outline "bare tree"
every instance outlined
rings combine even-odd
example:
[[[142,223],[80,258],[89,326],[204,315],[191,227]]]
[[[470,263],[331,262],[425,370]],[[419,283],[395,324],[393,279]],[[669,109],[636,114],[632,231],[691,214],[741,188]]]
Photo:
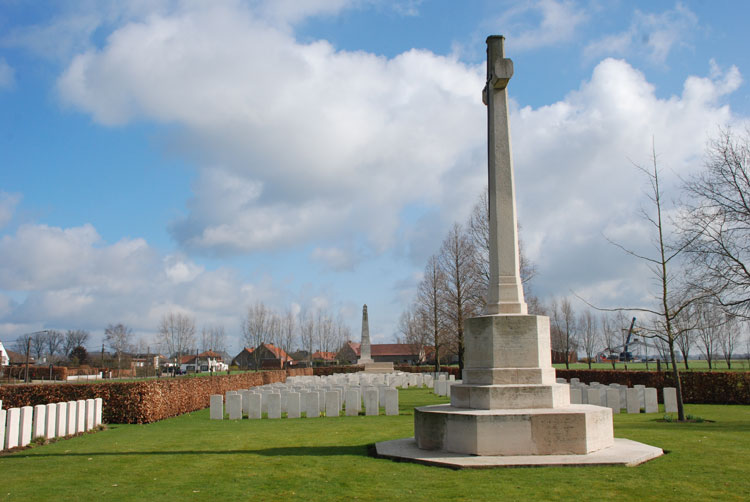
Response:
[[[685,310],[685,315],[681,316],[676,319],[676,323],[682,335],[676,339],[676,343],[683,358],[683,363],[686,370],[689,370],[689,355],[691,348],[695,345],[696,337],[696,328],[699,321],[699,317],[694,304]]]
[[[62,332],[55,330],[50,330],[46,333],[45,342],[45,350],[47,354],[51,357],[59,354],[63,346],[65,339],[65,337]]]
[[[109,324],[104,333],[105,335],[105,340],[109,347],[116,352],[118,363],[118,377],[120,376],[121,366],[121,361],[123,352],[130,350],[132,339],[132,330],[123,324],[119,323],[115,325]]]
[[[685,188],[688,194],[688,209],[683,225],[687,232],[689,243],[688,249],[698,274],[694,284],[715,297],[724,308],[746,318],[750,318],[750,129],[743,134],[736,134],[729,129],[721,130],[718,138],[708,145],[705,170],[686,183]]]
[[[718,343],[720,347],[728,369],[731,369],[731,359],[741,340],[741,336],[742,334],[739,323],[736,317],[731,315],[726,315],[724,321],[719,328],[718,337]]]
[[[204,326],[201,331],[201,345],[203,351],[213,351],[218,353],[222,353],[226,352],[226,335],[224,325],[213,325],[211,326]]]
[[[600,318],[601,339],[603,344],[603,349],[607,356],[608,361],[612,364],[612,370],[616,369],[616,356],[619,352],[617,348],[621,339],[619,327],[609,314],[605,313]]]
[[[678,420],[684,421],[685,417],[681,381],[676,363],[675,348],[676,341],[688,328],[686,324],[677,321],[680,317],[685,315],[690,306],[706,297],[706,293],[693,291],[686,285],[680,283],[680,278],[685,275],[683,270],[679,274],[674,271],[679,269],[679,262],[684,252],[691,244],[691,239],[673,244],[667,235],[666,226],[662,213],[664,200],[661,187],[656,152],[652,149],[652,165],[649,169],[639,166],[635,166],[648,178],[650,189],[646,194],[651,203],[651,210],[641,209],[641,216],[650,226],[654,234],[652,241],[655,248],[655,255],[642,254],[611,241],[616,246],[630,255],[647,263],[658,286],[658,291],[655,295],[655,306],[651,308],[640,307],[614,310],[626,310],[643,312],[654,316],[651,329],[641,332],[642,336],[661,339],[667,344],[677,394]]]
[[[436,372],[440,372],[440,360],[442,356],[445,343],[446,320],[443,315],[442,300],[442,292],[445,288],[445,275],[439,264],[437,257],[433,255],[428,260],[423,278],[418,287],[415,316],[419,318],[427,329],[433,346]]]
[[[35,358],[39,362],[44,355],[47,343],[46,343],[48,331],[40,331],[31,335],[31,353]]]
[[[302,317],[300,324],[300,339],[303,349],[307,351],[310,362],[312,361],[313,346],[315,338],[315,321],[313,312],[308,310]]]
[[[438,258],[439,264],[445,278],[442,293],[443,300],[441,304],[447,320],[450,324],[459,363],[459,369],[462,370],[464,365],[464,320],[479,311],[481,305],[476,300],[481,296],[477,294],[478,283],[476,273],[474,246],[460,224],[454,224],[443,242]]]
[[[269,326],[271,319],[271,312],[262,302],[258,302],[248,308],[245,319],[243,320],[242,327],[243,339],[246,346],[254,349],[252,353],[256,371],[260,369],[262,353],[259,349],[262,344],[268,342],[269,332]]]
[[[80,329],[74,330],[68,330],[65,335],[64,347],[65,355],[70,355],[70,352],[76,347],[81,346],[85,347],[90,337],[90,333],[88,331]]]
[[[288,308],[281,317],[280,336],[280,345],[283,350],[290,354],[294,346],[297,335],[297,320],[295,315],[291,308]]]
[[[178,369],[181,362],[182,355],[185,354],[195,346],[196,331],[194,318],[186,314],[169,312],[162,317],[159,325],[157,337],[159,342],[174,359]]]
[[[559,302],[553,299],[550,309],[551,311],[551,342],[553,349],[562,353],[565,361],[566,369],[569,369],[569,364],[570,354],[577,350],[577,321],[575,313],[568,298],[563,298]]]
[[[706,302],[698,305],[697,313],[699,320],[696,339],[700,351],[708,363],[709,370],[713,369],[713,364],[719,344],[719,332],[723,317],[723,313],[722,309],[711,303]]]
[[[580,338],[587,360],[589,370],[590,369],[599,344],[599,335],[597,331],[597,323],[595,317],[588,309],[581,313],[578,321],[579,327]]]

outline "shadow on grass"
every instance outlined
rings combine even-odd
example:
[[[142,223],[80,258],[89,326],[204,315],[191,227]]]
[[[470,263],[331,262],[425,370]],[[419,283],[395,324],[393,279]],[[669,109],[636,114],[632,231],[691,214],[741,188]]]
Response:
[[[316,446],[282,447],[251,450],[174,450],[152,451],[119,451],[97,452],[55,453],[45,453],[23,454],[5,456],[2,460],[6,461],[14,459],[48,457],[89,457],[118,456],[189,455],[249,455],[272,456],[357,456],[364,457],[368,456],[368,444],[349,446]]]

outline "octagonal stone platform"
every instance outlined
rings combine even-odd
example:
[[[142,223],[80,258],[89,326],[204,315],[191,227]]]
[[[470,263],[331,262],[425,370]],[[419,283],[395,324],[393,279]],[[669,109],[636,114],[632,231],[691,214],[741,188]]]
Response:
[[[562,408],[534,409],[495,409],[483,410],[460,408],[447,405],[416,407],[414,417],[416,446],[424,450],[443,450],[447,452],[478,455],[549,455],[586,454],[612,446],[614,442],[611,409],[590,405],[570,405]]]

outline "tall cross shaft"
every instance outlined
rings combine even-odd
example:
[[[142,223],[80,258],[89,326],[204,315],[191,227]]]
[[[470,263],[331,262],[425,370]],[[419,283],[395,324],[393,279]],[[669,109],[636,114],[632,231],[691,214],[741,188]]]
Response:
[[[488,108],[488,185],[490,241],[490,278],[484,314],[526,314],[527,310],[520,278],[519,255],[515,193],[508,107],[507,85],[513,74],[513,64],[511,60],[504,57],[504,36],[489,36],[487,40],[487,82],[483,94],[483,99]]]

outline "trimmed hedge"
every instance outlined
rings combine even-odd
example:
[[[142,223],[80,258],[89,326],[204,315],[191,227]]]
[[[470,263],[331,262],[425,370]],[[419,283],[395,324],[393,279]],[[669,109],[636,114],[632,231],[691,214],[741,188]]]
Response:
[[[50,373],[49,366],[29,366],[29,378],[36,380],[50,380]],[[6,374],[12,378],[23,379],[26,374],[26,369],[25,365],[20,365],[16,366],[4,367]],[[53,366],[52,377],[55,380],[66,380],[70,370],[66,367]]]
[[[167,378],[134,382],[119,382],[76,384],[58,384],[12,385],[0,387],[0,397],[4,408],[27,406],[101,397],[103,401],[103,421],[109,423],[150,423],[208,407],[211,394],[223,394],[227,391],[272,383],[285,381],[287,376],[313,374],[309,369],[294,369],[227,375],[186,378]]]
[[[696,404],[750,404],[750,372],[691,372],[680,372],[684,403]],[[656,388],[661,391],[665,387],[675,387],[672,372],[631,371],[601,370],[574,370],[556,369],[557,376],[565,379],[578,378],[581,382],[588,383],[595,381],[603,384],[618,383],[631,387],[638,384]],[[660,403],[663,396],[662,392],[658,392]]]

